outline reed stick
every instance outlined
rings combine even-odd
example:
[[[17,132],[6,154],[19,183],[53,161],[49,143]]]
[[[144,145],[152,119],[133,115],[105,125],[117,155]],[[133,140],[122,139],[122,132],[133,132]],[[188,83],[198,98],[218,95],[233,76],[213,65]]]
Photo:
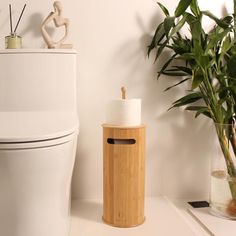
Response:
[[[12,15],[11,4],[9,4],[9,8],[10,20],[10,28],[11,34],[13,34],[12,23]]]
[[[23,8],[17,23],[15,29],[14,28],[14,33],[16,33],[17,28],[21,19],[25,9],[26,5],[26,3]]]

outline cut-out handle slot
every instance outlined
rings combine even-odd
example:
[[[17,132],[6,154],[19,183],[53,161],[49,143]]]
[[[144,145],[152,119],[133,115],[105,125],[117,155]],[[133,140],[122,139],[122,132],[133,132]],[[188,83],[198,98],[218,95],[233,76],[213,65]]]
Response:
[[[107,143],[112,144],[120,144],[131,145],[136,143],[136,140],[134,139],[122,139],[112,138],[108,138],[107,141]]]

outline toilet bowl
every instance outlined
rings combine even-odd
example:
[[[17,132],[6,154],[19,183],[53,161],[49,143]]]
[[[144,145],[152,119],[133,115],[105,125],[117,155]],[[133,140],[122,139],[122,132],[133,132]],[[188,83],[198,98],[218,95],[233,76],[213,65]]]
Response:
[[[76,105],[76,52],[72,50],[27,50],[21,51],[15,50],[11,51],[0,51],[0,65],[4,68],[0,72],[0,236],[68,236],[70,228],[70,193],[72,173],[74,164],[77,142],[78,130],[78,119]],[[15,70],[11,69],[14,64]]]

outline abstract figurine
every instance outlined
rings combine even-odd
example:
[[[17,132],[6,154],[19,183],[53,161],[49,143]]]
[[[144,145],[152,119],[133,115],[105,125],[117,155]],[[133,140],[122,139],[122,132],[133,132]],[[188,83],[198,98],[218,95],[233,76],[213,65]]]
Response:
[[[58,48],[71,48],[74,46],[71,44],[63,44],[63,43],[67,37],[68,33],[69,23],[69,19],[63,17],[62,14],[62,5],[60,1],[55,1],[53,5],[54,9],[54,11],[49,14],[43,22],[41,28],[42,35],[48,47],[49,48],[53,49]],[[60,27],[64,26],[65,28],[65,33],[63,37],[58,41],[54,41],[51,36],[47,31],[46,29],[46,25],[51,22],[52,21],[53,21],[56,27]]]

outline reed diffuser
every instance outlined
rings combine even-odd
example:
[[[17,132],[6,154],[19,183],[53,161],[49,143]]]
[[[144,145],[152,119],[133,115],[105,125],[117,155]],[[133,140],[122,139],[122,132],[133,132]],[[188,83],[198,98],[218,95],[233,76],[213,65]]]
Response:
[[[17,33],[16,32],[26,7],[26,4],[24,4],[24,6],[19,17],[16,25],[13,31],[12,15],[12,11],[11,4],[9,4],[9,8],[10,24],[10,35],[6,36],[5,39],[5,48],[8,49],[18,49],[22,47],[22,40],[21,36],[17,35]]]

